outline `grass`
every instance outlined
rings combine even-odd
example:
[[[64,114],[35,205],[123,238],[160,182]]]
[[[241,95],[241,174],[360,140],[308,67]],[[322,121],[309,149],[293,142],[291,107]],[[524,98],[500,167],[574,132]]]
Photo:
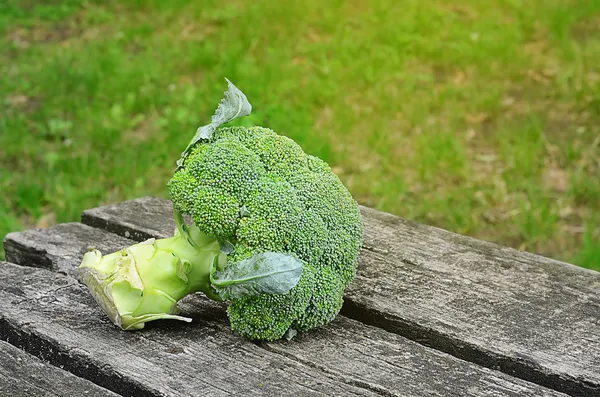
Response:
[[[252,1],[47,1],[43,6],[28,0],[4,0],[0,10],[0,238],[11,231],[77,220],[83,209],[145,195],[163,196],[174,162],[196,128],[208,120],[225,86],[223,76],[227,76],[247,94],[256,111],[241,123],[263,124],[296,140],[308,152],[328,160],[360,203],[425,223],[600,270],[600,0],[458,0],[450,3],[441,0],[292,2]]]

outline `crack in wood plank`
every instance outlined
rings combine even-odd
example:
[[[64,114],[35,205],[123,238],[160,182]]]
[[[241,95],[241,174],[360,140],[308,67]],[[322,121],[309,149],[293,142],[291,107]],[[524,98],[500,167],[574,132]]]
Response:
[[[53,396],[78,395],[84,395],[92,397],[117,397],[118,395],[89,381],[74,375],[62,369],[31,355],[4,341],[0,341],[0,395],[16,397],[45,396],[49,397]]]

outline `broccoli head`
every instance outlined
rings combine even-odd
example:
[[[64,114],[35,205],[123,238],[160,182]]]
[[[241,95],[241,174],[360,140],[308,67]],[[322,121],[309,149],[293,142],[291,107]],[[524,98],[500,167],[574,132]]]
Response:
[[[275,340],[296,331],[304,332],[331,322],[341,309],[344,290],[355,276],[358,255],[362,242],[362,221],[358,206],[347,189],[324,161],[307,154],[292,140],[264,127],[221,127],[215,118],[227,119],[227,109],[243,109],[245,98],[230,82],[230,88],[213,119],[213,124],[201,128],[184,153],[168,186],[178,227],[172,241],[168,239],[141,243],[152,246],[154,253],[165,250],[171,254],[171,266],[188,287],[175,291],[155,280],[152,271],[135,279],[124,277],[121,269],[131,265],[113,264],[114,259],[94,253],[82,265],[91,289],[96,292],[96,298],[107,311],[106,299],[116,306],[116,301],[127,300],[127,310],[117,316],[112,309],[112,317],[119,317],[123,328],[123,313],[130,316],[124,325],[138,330],[149,317],[161,315],[151,310],[139,310],[149,305],[129,297],[117,299],[99,285],[94,272],[101,268],[105,280],[108,275],[122,282],[129,282],[127,294],[131,288],[143,291],[149,284],[171,299],[160,308],[167,318],[186,319],[176,316],[176,301],[189,292],[201,291],[211,298],[230,301],[227,312],[233,330],[248,339]],[[166,267],[149,259],[136,258],[130,250],[117,253],[121,258],[129,256],[138,269],[140,260],[151,270]],[[182,220],[185,214],[194,221],[189,226]],[[113,265],[100,264],[106,260]]]

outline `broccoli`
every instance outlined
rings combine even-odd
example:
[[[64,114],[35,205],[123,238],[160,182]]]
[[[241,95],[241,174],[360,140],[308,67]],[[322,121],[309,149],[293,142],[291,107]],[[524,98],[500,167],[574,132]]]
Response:
[[[344,290],[355,276],[358,255],[362,242],[362,220],[358,206],[347,189],[324,161],[307,154],[292,140],[264,127],[221,127],[225,122],[250,113],[251,107],[243,93],[227,80],[229,87],[210,124],[199,129],[177,163],[178,167],[167,185],[177,227],[173,237],[158,240],[152,239],[105,256],[94,249],[85,255],[80,268],[84,281],[97,301],[115,324],[126,330],[142,329],[146,322],[158,319],[192,320],[179,315],[176,302],[190,293],[201,292],[211,299],[229,301],[227,312],[233,331],[251,340],[276,340],[322,326],[333,320],[341,309]],[[185,215],[194,220],[190,225],[185,220]]]

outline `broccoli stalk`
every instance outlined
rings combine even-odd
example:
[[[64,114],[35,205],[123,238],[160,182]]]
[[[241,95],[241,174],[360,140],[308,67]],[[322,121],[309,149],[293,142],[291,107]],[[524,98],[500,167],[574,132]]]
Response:
[[[97,249],[86,254],[80,267],[84,281],[97,301],[114,323],[123,329],[134,330],[143,328],[146,322],[159,319],[192,320],[178,315],[177,301],[192,292],[201,292],[211,299],[229,301],[227,312],[233,331],[249,339],[272,340],[319,327],[333,320],[341,308],[344,289],[354,278],[359,250],[362,243],[362,221],[357,203],[325,162],[307,154],[292,140],[263,127],[234,127],[220,128],[221,124],[250,113],[251,107],[244,94],[229,82],[229,88],[208,125],[199,128],[177,163],[177,168],[168,185],[177,228],[173,237],[143,242],[104,257]],[[192,225],[185,224],[184,214],[194,220]]]
[[[180,212],[174,209],[174,216],[177,227],[173,237],[161,239],[150,239],[105,256],[95,249],[85,254],[79,269],[85,283],[96,300],[113,322],[124,330],[140,330],[146,322],[162,319],[170,319],[191,322],[190,318],[179,316],[177,302],[188,294],[202,291],[208,298],[219,301],[260,294],[264,292],[285,293],[297,283],[302,269],[301,263],[294,258],[283,254],[264,252],[230,266],[226,271],[227,257],[223,245],[217,238],[206,235],[195,225],[187,226]]]
[[[190,322],[189,318],[178,316],[177,301],[190,293],[202,292],[211,299],[222,300],[211,284],[211,273],[215,267],[222,268],[226,263],[226,255],[221,253],[217,239],[206,235],[195,226],[188,227],[181,220],[181,216],[176,216],[178,227],[173,237],[162,239],[151,239],[105,256],[95,249],[85,254],[80,268],[85,284],[89,287],[97,301],[115,324],[126,330],[135,330],[143,328],[145,322],[160,319],[174,319]]]

